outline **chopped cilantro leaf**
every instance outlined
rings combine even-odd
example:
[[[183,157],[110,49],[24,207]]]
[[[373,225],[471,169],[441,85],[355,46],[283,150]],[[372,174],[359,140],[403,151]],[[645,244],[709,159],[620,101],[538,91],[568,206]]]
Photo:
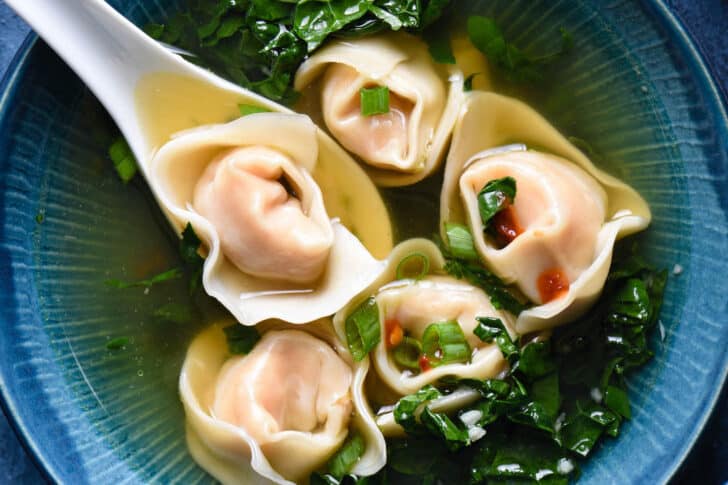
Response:
[[[103,282],[108,286],[119,289],[124,289],[136,287],[142,287],[149,288],[156,284],[180,278],[183,274],[183,270],[180,268],[172,268],[150,278],[138,281],[129,282],[116,279],[110,279]]]

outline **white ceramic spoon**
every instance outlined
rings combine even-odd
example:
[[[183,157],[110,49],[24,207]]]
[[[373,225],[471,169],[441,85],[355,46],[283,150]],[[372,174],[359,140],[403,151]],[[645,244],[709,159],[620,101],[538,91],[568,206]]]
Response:
[[[174,54],[152,39],[102,0],[5,0],[73,70],[91,90],[109,112],[139,160],[147,160],[153,150],[142,131],[142,124],[137,113],[135,99],[135,89],[139,80],[147,74],[162,72],[180,74],[200,80],[213,87],[241,95],[275,111],[282,111],[280,106],[263,97],[244,89],[184,60],[178,55]],[[147,164],[141,163],[141,169],[147,177]]]

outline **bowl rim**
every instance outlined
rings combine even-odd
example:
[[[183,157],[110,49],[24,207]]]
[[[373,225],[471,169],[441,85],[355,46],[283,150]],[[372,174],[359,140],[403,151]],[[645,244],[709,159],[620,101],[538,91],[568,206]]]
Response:
[[[706,96],[705,107],[712,112],[718,124],[716,131],[728,132],[728,93],[724,93],[716,83],[717,77],[696,46],[695,42],[682,23],[670,9],[663,0],[640,0],[657,22],[663,25],[672,45],[680,52],[682,60],[687,64],[697,86]],[[46,458],[40,446],[26,426],[17,408],[17,403],[7,389],[4,370],[0,369],[0,408],[8,419],[10,427],[42,476],[50,482],[61,483],[60,477],[57,472]],[[722,392],[728,385],[728,357],[725,357],[722,372],[704,405],[702,414],[697,418],[697,424],[689,433],[689,438],[683,442],[671,462],[662,475],[661,483],[666,483],[672,479],[684,463],[703,432],[709,419],[714,415]],[[25,72],[30,65],[28,61],[34,51],[38,46],[39,38],[32,30],[25,38],[10,62],[0,83],[0,128],[8,117],[9,108],[22,83]]]

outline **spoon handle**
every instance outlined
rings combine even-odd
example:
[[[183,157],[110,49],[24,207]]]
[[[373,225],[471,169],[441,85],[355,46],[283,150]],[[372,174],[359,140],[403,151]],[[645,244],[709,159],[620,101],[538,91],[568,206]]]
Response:
[[[158,71],[181,73],[189,72],[188,64],[159,45],[102,0],[5,0],[72,69],[79,76],[106,108],[129,142],[137,158],[146,157],[151,147],[147,146],[138,121],[134,96],[135,85],[144,74]]]

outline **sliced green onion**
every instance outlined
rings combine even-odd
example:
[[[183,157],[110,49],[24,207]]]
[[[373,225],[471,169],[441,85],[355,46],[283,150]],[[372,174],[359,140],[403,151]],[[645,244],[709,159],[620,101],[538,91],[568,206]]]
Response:
[[[482,222],[485,228],[487,228],[492,218],[499,212],[514,202],[516,194],[516,182],[514,178],[510,177],[503,177],[505,178],[491,180],[482,188],[477,197],[479,210]]]
[[[360,93],[361,114],[364,116],[370,116],[388,113],[390,109],[389,104],[389,89],[385,85],[372,88],[361,88]]]
[[[351,436],[329,461],[327,467],[330,474],[340,480],[346,475],[361,457],[365,450],[365,444],[361,435],[356,433]]]
[[[408,255],[401,260],[398,265],[396,271],[396,279],[413,279],[418,280],[423,278],[429,273],[430,263],[429,257],[422,253],[417,252]]]
[[[106,350],[118,350],[124,347],[129,344],[130,340],[128,337],[118,337],[107,341],[106,346]]]
[[[189,324],[193,319],[193,310],[189,305],[170,302],[153,311],[153,316],[160,321],[165,322],[169,322],[179,324]]]
[[[124,281],[116,279],[110,279],[103,282],[108,286],[119,289],[124,289],[138,287],[150,288],[156,284],[180,278],[184,275],[182,268],[172,268],[152,277],[148,279],[137,281]]]
[[[456,223],[445,223],[445,228],[448,246],[453,257],[468,261],[475,261],[479,260],[479,256],[475,248],[473,237],[468,227],[464,225]]]
[[[108,150],[108,154],[120,179],[125,185],[134,177],[137,172],[137,164],[136,159],[133,154],[130,147],[125,139],[120,135],[112,144]]]
[[[227,338],[228,349],[231,354],[238,355],[244,355],[249,353],[260,339],[260,335],[255,328],[236,323],[232,325],[222,328]]]
[[[419,360],[422,353],[422,346],[418,340],[410,337],[404,337],[402,341],[393,351],[393,357],[396,363],[402,367],[409,369],[418,370],[420,369],[419,364]]]
[[[433,367],[454,363],[468,362],[470,360],[472,351],[459,324],[455,321],[448,321],[446,322],[434,323],[428,326],[425,331],[423,337],[423,350],[429,361]]]
[[[246,104],[240,104],[238,105],[241,116],[246,116],[252,114],[270,112],[270,110],[265,108],[254,105]]]
[[[348,316],[345,322],[345,328],[348,346],[355,361],[360,362],[380,341],[381,337],[380,333],[379,310],[376,301],[374,297],[370,297],[358,306],[353,313]]]

